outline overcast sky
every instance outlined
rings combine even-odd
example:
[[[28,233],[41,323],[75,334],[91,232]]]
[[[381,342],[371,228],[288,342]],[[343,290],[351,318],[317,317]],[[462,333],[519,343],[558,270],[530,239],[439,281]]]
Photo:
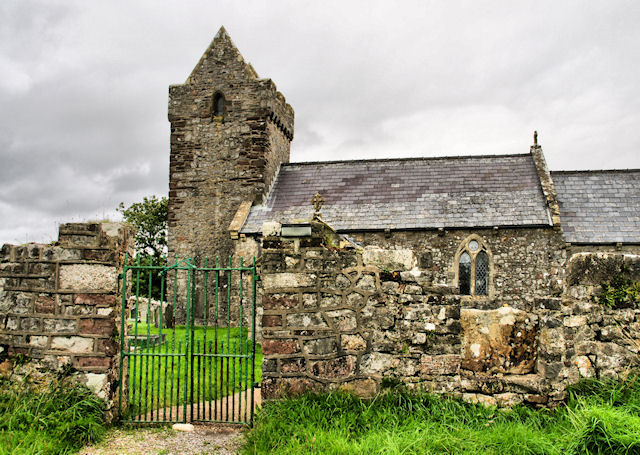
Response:
[[[527,153],[536,128],[550,169],[640,168],[640,1],[377,1],[137,1],[62,1],[1,0],[0,5],[0,244],[54,240],[58,222],[118,218],[114,210],[122,200],[127,205],[151,194],[166,195],[168,186],[169,134],[167,103],[169,84],[183,82],[222,24],[241,52],[261,76],[272,78],[296,112],[292,161],[477,154]]]

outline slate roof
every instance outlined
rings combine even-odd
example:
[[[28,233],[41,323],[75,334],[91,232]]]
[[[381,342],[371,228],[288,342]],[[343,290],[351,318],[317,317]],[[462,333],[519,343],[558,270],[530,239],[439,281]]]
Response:
[[[616,171],[567,171],[551,173],[558,196],[563,231],[568,242],[593,244],[602,243],[640,243],[640,170],[620,170]]]
[[[417,229],[549,225],[550,220],[531,154],[511,155],[478,156],[301,163],[283,164],[265,203],[252,207],[241,232],[249,234],[261,232],[262,223],[268,219],[286,223],[296,220],[310,220],[314,211],[310,201],[317,191],[323,196],[325,203],[321,211],[323,220],[339,231],[353,231],[393,229]]]

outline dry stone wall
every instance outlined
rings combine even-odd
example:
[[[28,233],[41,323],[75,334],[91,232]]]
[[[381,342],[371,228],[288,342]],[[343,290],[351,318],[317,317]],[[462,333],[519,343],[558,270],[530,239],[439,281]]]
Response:
[[[116,223],[71,223],[60,225],[58,242],[50,245],[30,244],[20,246],[4,244],[0,252],[0,346],[10,358],[21,353],[37,368],[51,371],[76,370],[81,379],[112,407],[118,376],[120,314],[119,277],[125,252],[132,253],[133,237],[130,229]]]
[[[574,264],[556,272],[554,287],[513,288],[522,298],[504,293],[483,300],[461,296],[451,282],[435,282],[432,267],[421,268],[420,252],[409,248],[382,249],[370,245],[362,249],[353,247],[335,248],[340,242],[320,224],[315,224],[313,236],[301,238],[266,237],[263,241],[259,268],[263,291],[263,396],[270,398],[312,390],[347,389],[364,396],[372,396],[385,383],[403,382],[411,387],[424,387],[435,392],[457,395],[472,401],[498,405],[511,405],[519,402],[552,406],[566,398],[566,386],[582,377],[615,377],[638,365],[638,334],[640,313],[635,307],[610,309],[591,300],[598,287],[585,279],[584,269]],[[528,270],[534,281],[546,264],[549,270],[557,266],[555,252],[547,251],[547,260]],[[605,258],[609,272],[621,269],[609,265],[635,259]],[[526,258],[526,243],[521,251],[514,251],[513,256]],[[527,262],[523,259],[522,274],[527,273]],[[519,234],[533,239],[536,232]]]

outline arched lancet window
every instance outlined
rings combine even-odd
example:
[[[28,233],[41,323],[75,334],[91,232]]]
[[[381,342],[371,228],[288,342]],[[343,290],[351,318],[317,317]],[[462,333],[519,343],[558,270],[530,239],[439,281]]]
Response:
[[[459,283],[460,293],[465,295],[469,295],[471,291],[471,259],[470,255],[466,251],[460,256],[459,263]]]
[[[213,105],[213,116],[216,117],[222,117],[224,114],[224,109],[225,99],[223,94],[219,92],[218,92],[214,94]]]
[[[471,238],[465,241],[459,250],[458,261],[458,285],[460,294],[465,295],[488,295],[489,287],[489,256],[483,243],[479,239]]]

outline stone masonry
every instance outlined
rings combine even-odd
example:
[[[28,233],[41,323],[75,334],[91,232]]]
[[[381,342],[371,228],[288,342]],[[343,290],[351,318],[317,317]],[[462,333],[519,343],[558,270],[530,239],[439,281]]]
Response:
[[[578,253],[566,259],[567,250],[538,257],[532,254],[534,237],[544,237],[547,232],[521,232],[529,242],[513,243],[510,248],[514,261],[523,261],[520,272],[510,270],[515,282],[486,298],[463,296],[432,271],[438,260],[421,258],[420,249],[350,245],[321,223],[315,223],[312,237],[290,238],[275,236],[263,238],[260,268],[263,291],[263,397],[270,398],[312,390],[346,389],[367,397],[377,392],[385,381],[401,383],[492,405],[511,405],[519,402],[552,406],[566,397],[566,386],[584,377],[615,378],[640,365],[640,311],[634,307],[611,310],[592,300],[600,284],[625,269],[636,280],[640,278],[640,257],[626,253]],[[496,270],[509,264],[508,255],[493,254]],[[554,261],[560,267],[554,277],[541,271],[553,269]],[[530,295],[531,299],[515,299],[517,295]],[[585,273],[585,269],[601,271]]]
[[[245,62],[225,30],[222,27],[184,84],[171,86],[169,90],[169,119],[171,123],[171,140],[169,206],[169,255],[181,259],[192,257],[200,266],[206,256],[212,262],[219,255],[223,264],[233,252],[233,242],[227,230],[241,204],[260,202],[268,190],[282,162],[289,162],[289,144],[293,137],[294,111],[270,79],[261,79],[250,65]],[[213,103],[216,96],[224,96],[224,107],[222,115],[215,115]],[[177,323],[184,323],[184,308],[178,308],[175,315]],[[202,288],[197,288],[195,308],[201,309]],[[195,314],[199,320],[203,315]]]
[[[118,382],[120,312],[119,279],[125,252],[132,253],[133,237],[131,229],[116,223],[69,223],[60,226],[58,242],[48,245],[30,243],[20,246],[5,244],[0,251],[0,346],[10,355],[23,354],[38,368],[51,371],[74,370],[78,372],[79,378],[107,402],[108,408],[113,408]]]

